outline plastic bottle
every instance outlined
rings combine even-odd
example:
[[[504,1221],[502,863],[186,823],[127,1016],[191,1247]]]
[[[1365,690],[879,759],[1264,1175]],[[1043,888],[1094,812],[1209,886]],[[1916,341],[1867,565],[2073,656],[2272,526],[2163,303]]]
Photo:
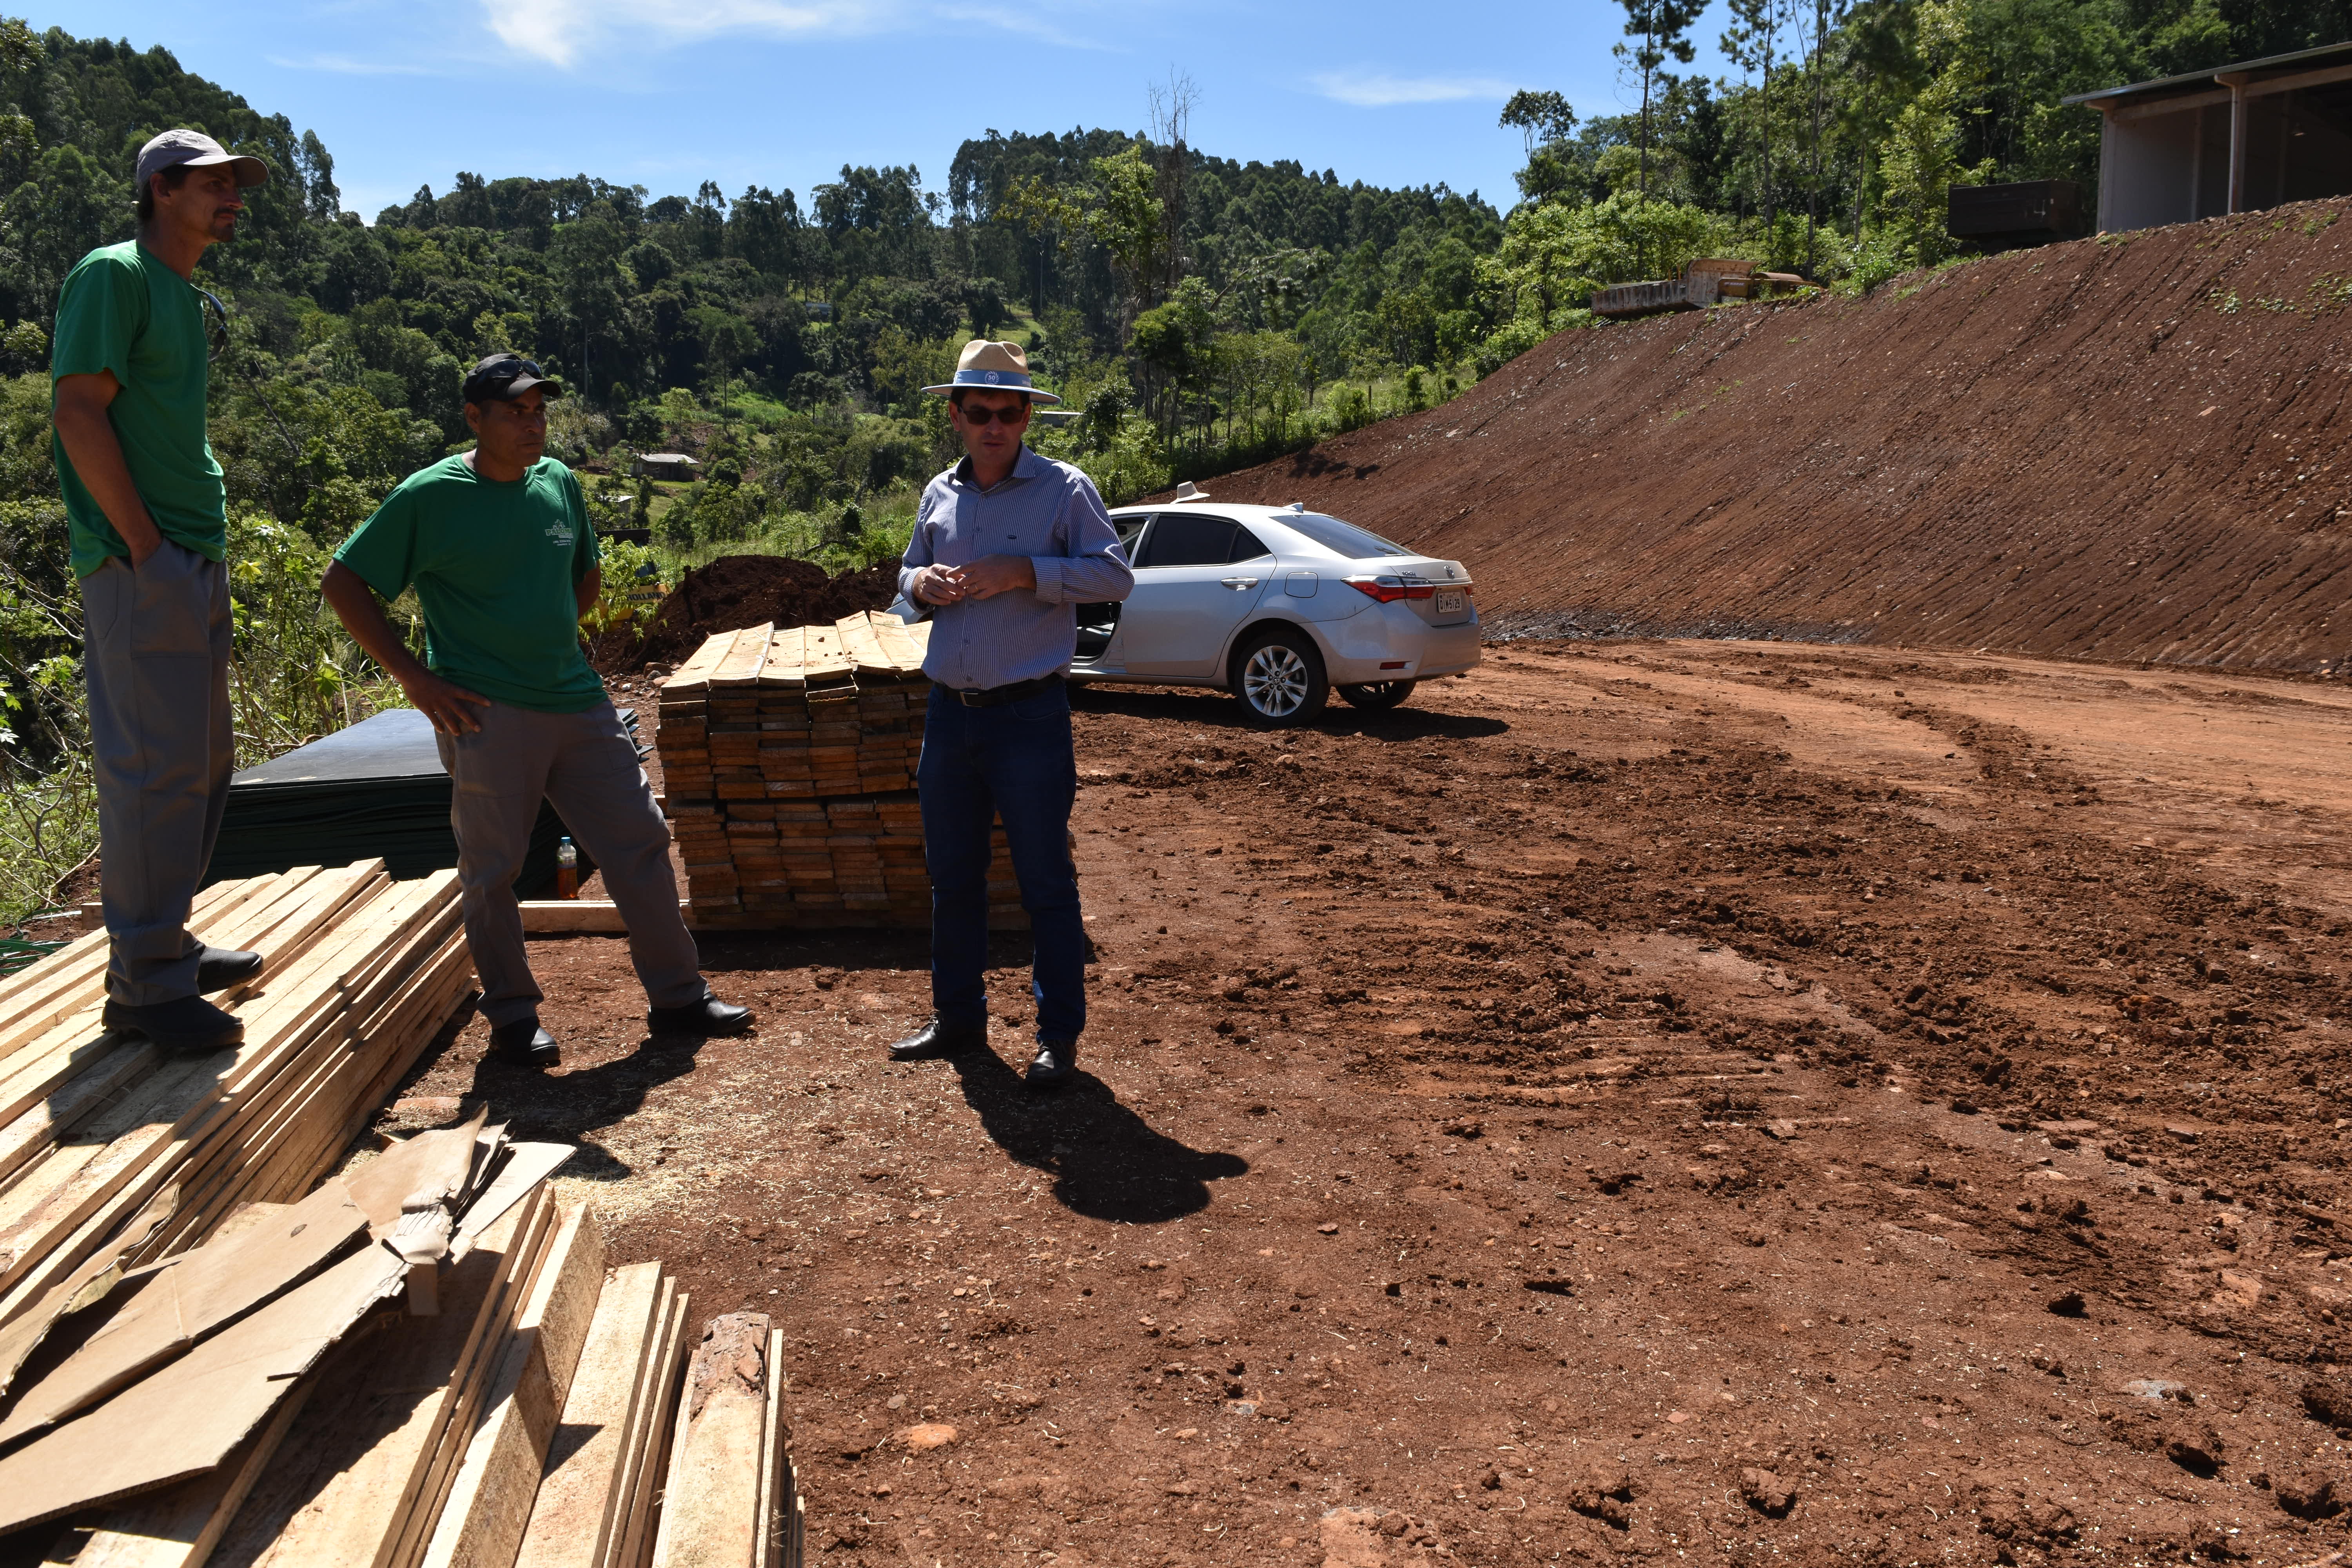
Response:
[[[561,838],[557,853],[556,895],[559,899],[572,900],[577,898],[579,887],[578,853],[572,840],[565,837]]]

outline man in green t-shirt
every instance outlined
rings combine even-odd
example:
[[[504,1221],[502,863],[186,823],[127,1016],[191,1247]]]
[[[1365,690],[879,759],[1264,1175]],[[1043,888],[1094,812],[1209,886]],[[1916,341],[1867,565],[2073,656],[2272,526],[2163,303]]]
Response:
[[[451,777],[465,925],[496,1053],[525,1066],[554,1067],[561,1051],[537,1020],[542,994],[530,974],[513,887],[543,797],[597,862],[629,934],[632,960],[649,999],[648,1026],[657,1033],[737,1034],[751,1026],[750,1012],[711,995],[679,907],[667,828],[627,731],[583,651],[577,623],[601,592],[596,546],[577,480],[562,463],[544,457],[547,399],[562,391],[533,362],[508,353],[482,360],[465,381],[466,417],[478,440],[474,449],[411,475],[340,548],[321,584],[326,599],[353,637],[433,722],[441,758]],[[414,584],[425,616],[428,650],[421,664],[390,626],[375,596],[391,599]]]
[[[260,972],[258,954],[207,947],[187,929],[193,897],[210,862],[234,763],[227,676],[232,623],[225,565],[225,488],[206,436],[207,298],[190,279],[205,249],[234,237],[245,188],[264,183],[268,167],[191,131],[173,130],[148,141],[136,161],[137,238],[89,252],[67,277],[58,304],[52,371],[55,454],[86,622],[84,660],[100,814],[102,910],[110,942],[105,1026],[144,1035],[166,1050],[209,1051],[242,1039],[242,1024],[201,994],[234,986]]]

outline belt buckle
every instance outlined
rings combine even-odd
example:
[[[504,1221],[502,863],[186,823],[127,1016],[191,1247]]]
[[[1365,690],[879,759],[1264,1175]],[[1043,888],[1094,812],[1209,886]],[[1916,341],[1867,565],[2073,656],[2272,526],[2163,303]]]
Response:
[[[983,691],[967,691],[956,689],[955,693],[961,704],[968,708],[983,708],[990,705],[985,700],[987,693]]]

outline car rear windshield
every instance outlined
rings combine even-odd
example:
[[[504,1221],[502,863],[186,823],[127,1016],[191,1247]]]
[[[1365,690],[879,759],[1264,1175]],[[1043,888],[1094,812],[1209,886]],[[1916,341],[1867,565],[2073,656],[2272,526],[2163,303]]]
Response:
[[[1353,559],[1412,554],[1410,551],[1359,527],[1326,514],[1304,512],[1279,515],[1278,521],[1343,558]]]

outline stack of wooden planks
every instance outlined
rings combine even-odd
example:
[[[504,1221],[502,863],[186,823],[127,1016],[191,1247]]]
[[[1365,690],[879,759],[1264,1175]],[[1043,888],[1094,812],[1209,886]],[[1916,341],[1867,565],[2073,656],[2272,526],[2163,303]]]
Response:
[[[714,636],[662,686],[656,741],[664,769],[665,805],[686,867],[690,912],[700,926],[926,925],[929,917],[929,890],[913,781],[929,687],[920,669],[929,627],[867,613],[825,626],[757,626]],[[1000,828],[989,877],[992,924],[1011,928],[1026,923]]]
[[[705,1421],[706,1394],[688,1398],[688,1300],[656,1262],[610,1268],[593,1212],[558,1200],[547,1180],[573,1152],[569,1144],[512,1143],[484,1110],[334,1173],[360,1129],[446,1020],[469,981],[451,873],[398,883],[367,862],[223,883],[200,900],[194,924],[213,942],[259,949],[269,962],[257,982],[222,998],[247,1022],[246,1043],[203,1058],[167,1057],[98,1030],[104,938],[87,940],[0,984],[0,1083],[9,1096],[0,1228],[0,1559],[95,1568],[196,1568],[205,1563],[385,1568],[643,1568],[653,1562],[798,1568],[801,1510],[788,1460],[775,1342],[760,1320],[762,1355],[730,1352],[727,1396]],[[756,1405],[751,1443],[736,1442],[743,1399]]]
[[[206,1056],[166,1056],[141,1037],[109,1034],[100,1024],[107,947],[95,932],[0,984],[0,1390],[32,1343],[78,1294],[111,1270],[151,1262],[206,1238],[239,1204],[305,1194],[331,1166],[453,1012],[473,978],[460,925],[454,871],[395,883],[376,859],[338,868],[309,868],[218,884],[200,895],[192,923],[212,945],[259,951],[268,962],[257,980],[217,998],[246,1024],[244,1043]]]

